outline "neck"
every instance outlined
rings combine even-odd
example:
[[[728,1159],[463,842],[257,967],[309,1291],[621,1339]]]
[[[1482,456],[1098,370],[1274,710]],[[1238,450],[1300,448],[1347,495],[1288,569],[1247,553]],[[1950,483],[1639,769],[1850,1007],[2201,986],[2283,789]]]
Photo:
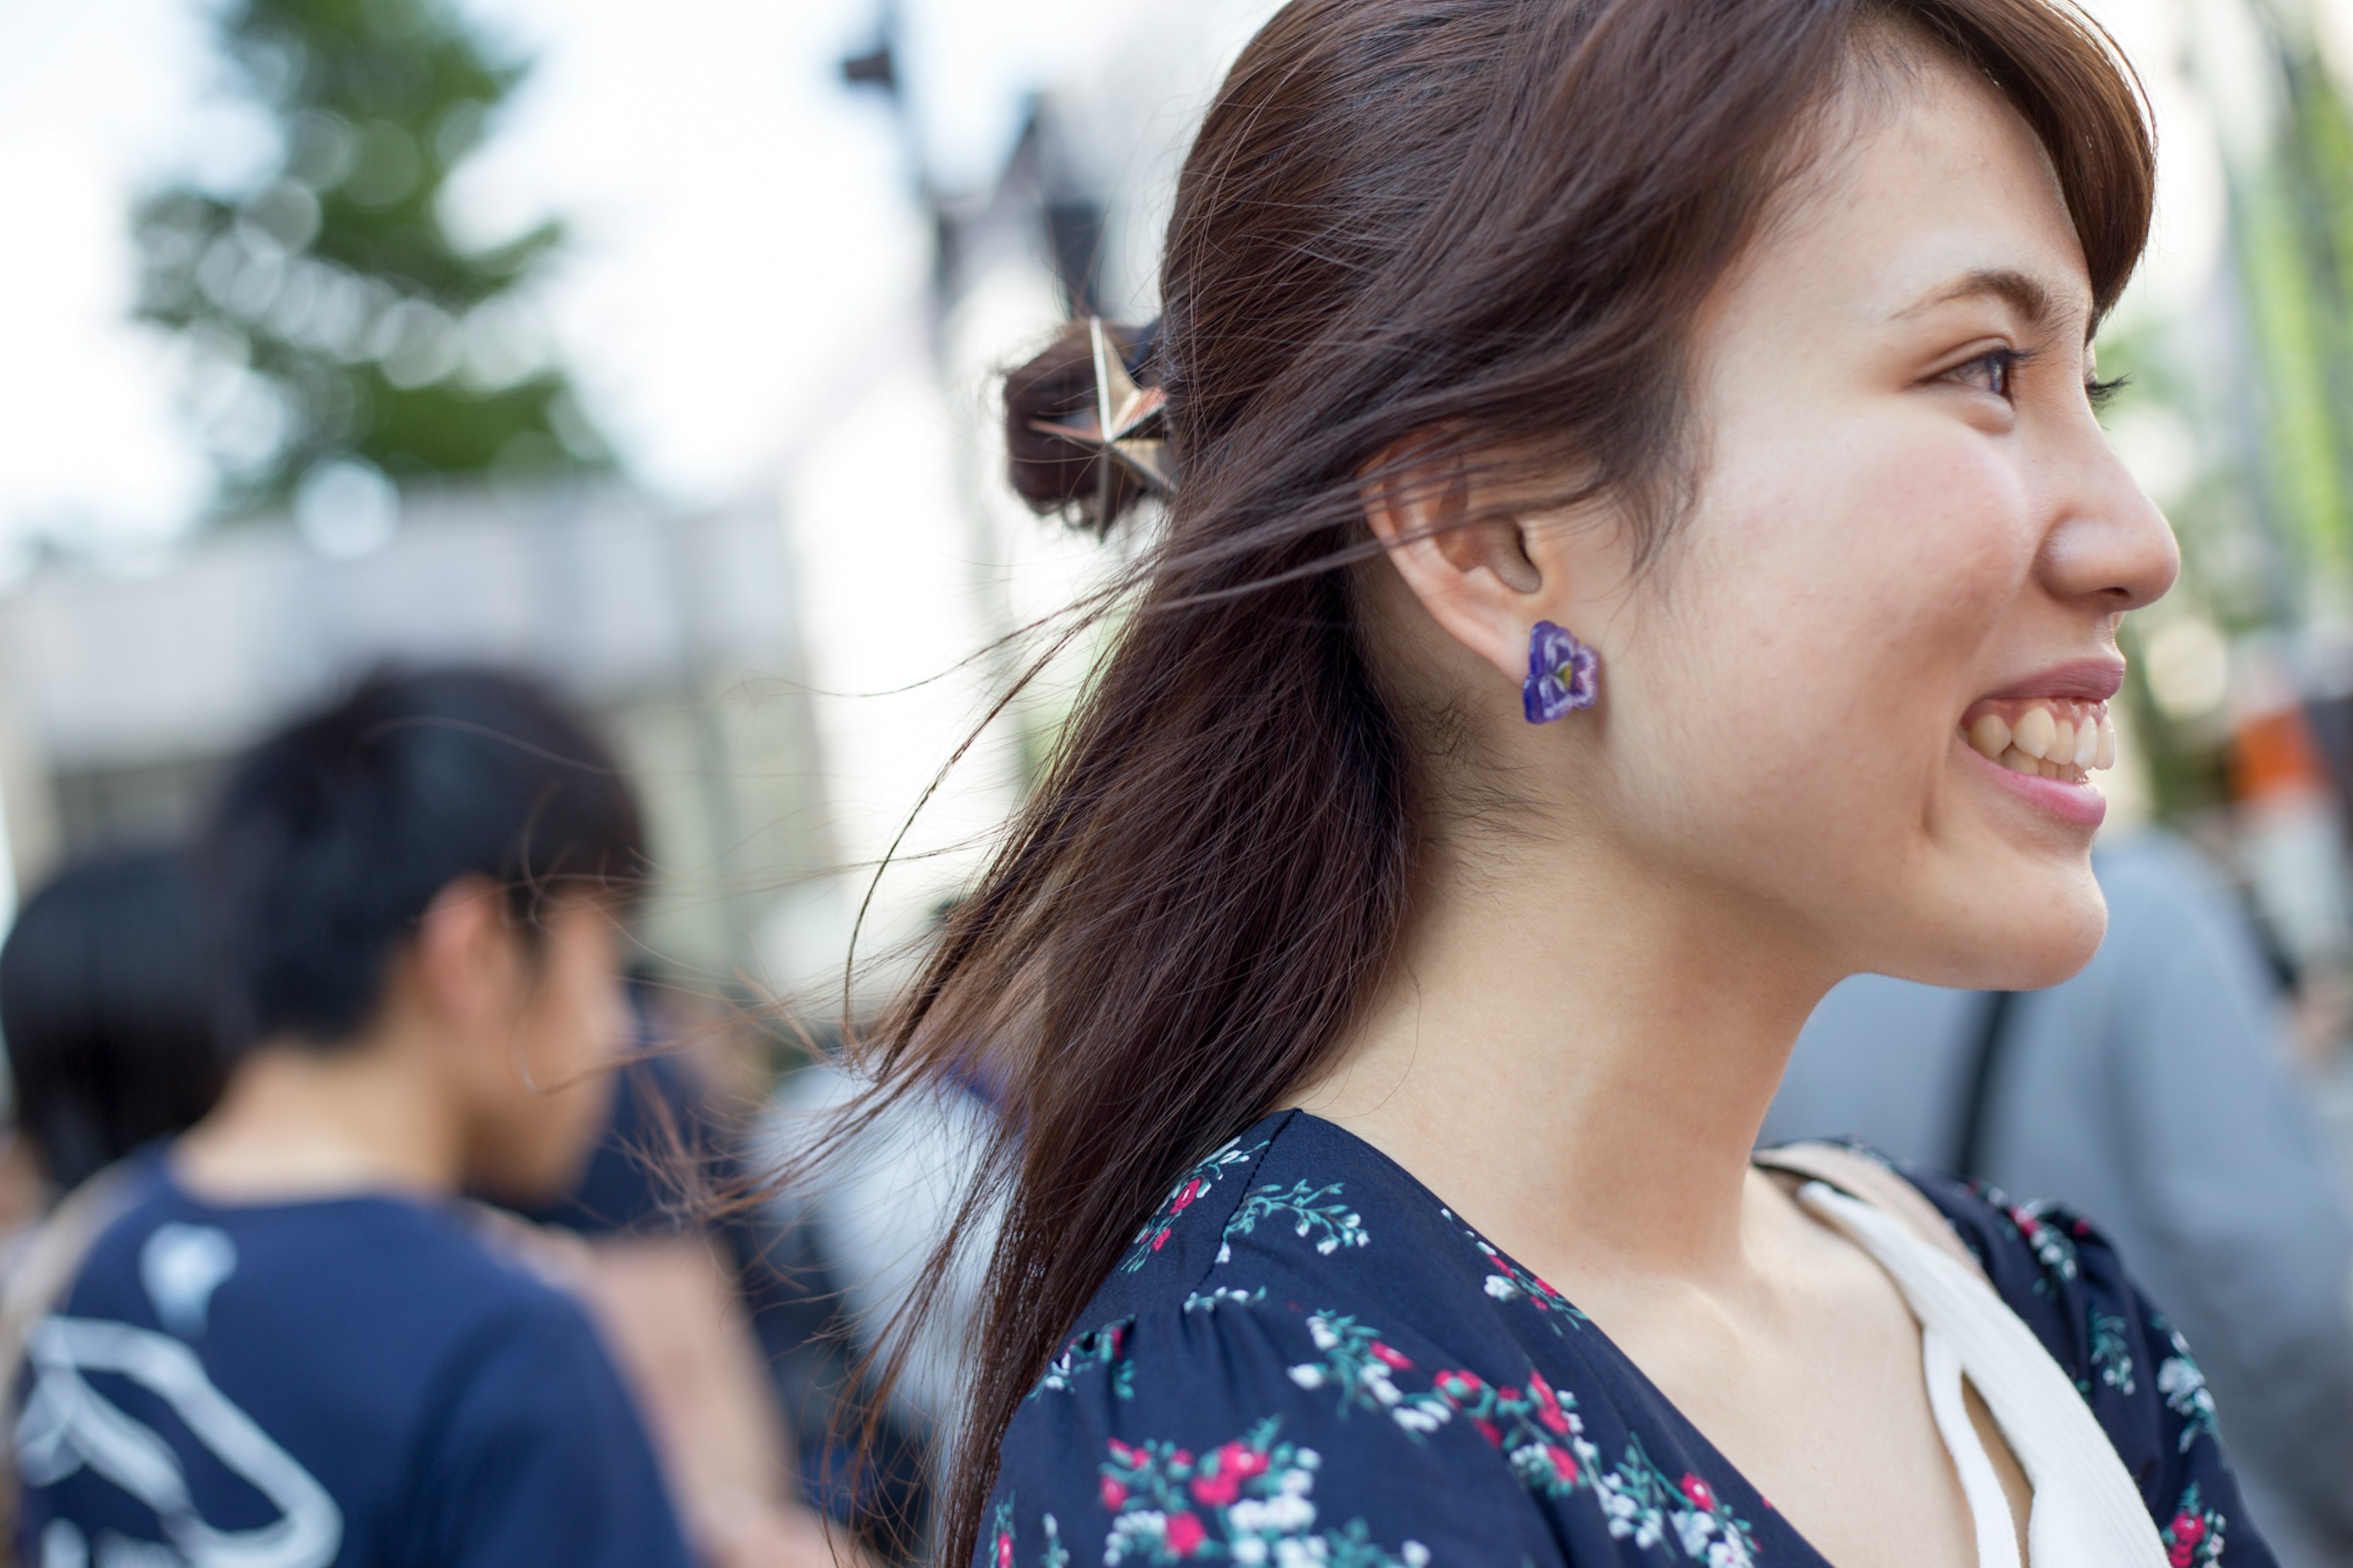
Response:
[[[1742,1216],[1751,1152],[1799,1030],[1833,977],[1795,947],[1774,942],[1774,912],[1670,885],[1653,867],[1612,868],[1579,845],[1518,845],[1474,861],[1439,848],[1393,978],[1377,996],[1337,1067],[1295,1102],[1340,1123],[1395,1158],[1505,1249],[1574,1275],[1678,1275],[1696,1280],[1743,1268]]]
[[[456,1194],[463,1174],[462,1138],[457,1114],[417,1052],[383,1034],[323,1048],[285,1041],[265,1042],[241,1061],[220,1104],[174,1150],[175,1173],[198,1195],[234,1201],[288,1201],[385,1190],[435,1198]]]

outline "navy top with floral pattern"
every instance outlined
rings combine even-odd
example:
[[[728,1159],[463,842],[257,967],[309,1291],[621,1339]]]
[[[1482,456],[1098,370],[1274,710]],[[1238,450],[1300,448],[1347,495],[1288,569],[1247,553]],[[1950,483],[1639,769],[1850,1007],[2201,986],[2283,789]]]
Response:
[[[1195,1168],[1140,1234],[1010,1425],[976,1559],[978,1568],[1195,1563],[1382,1568],[1440,1565],[1827,1564],[1594,1324],[1558,1293],[1482,1238],[1385,1155],[1330,1122],[1295,1110],[1270,1117]],[[2213,1407],[2188,1347],[2126,1279],[2107,1245],[2071,1215],[1907,1172],[1974,1248],[2000,1293],[2070,1373],[2139,1486],[2173,1563],[2267,1568],[2274,1559],[2246,1523],[2216,1442]]]

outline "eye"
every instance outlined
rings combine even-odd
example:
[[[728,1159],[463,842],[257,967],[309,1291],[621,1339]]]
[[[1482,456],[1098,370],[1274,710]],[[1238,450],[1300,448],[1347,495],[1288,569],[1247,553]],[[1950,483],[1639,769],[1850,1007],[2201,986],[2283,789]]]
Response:
[[[2095,412],[2103,408],[2120,392],[2129,384],[2129,376],[2120,375],[2112,379],[2102,380],[2095,377],[2086,381],[2084,389],[2087,399]]]
[[[2006,401],[2013,401],[2013,378],[2018,368],[2032,356],[2029,352],[2008,348],[2001,348],[1988,352],[1945,373],[1941,378],[1986,391]]]

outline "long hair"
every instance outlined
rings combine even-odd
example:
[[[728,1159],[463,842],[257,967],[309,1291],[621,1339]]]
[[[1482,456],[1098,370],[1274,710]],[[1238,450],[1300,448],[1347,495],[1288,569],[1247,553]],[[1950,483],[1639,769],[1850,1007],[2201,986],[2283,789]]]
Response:
[[[943,1563],[971,1556],[1007,1423],[1133,1235],[1189,1164],[1295,1093],[1326,1067],[1391,960],[1409,913],[1436,738],[1386,695],[1364,640],[1349,565],[1373,554],[1360,495],[1398,451],[1440,449],[1570,501],[1604,495],[1624,502],[1645,552],[1671,527],[1696,461],[1683,385],[1694,320],[1780,190],[1842,121],[1829,110],[1848,87],[1939,54],[1991,83],[2041,138],[2082,243],[2098,310],[2111,306],[2146,242],[2155,155],[2137,86],[2096,26],[2055,0],[1293,0],[1240,54],[1186,160],[1164,254],[1162,324],[1138,370],[1163,388],[1181,481],[1133,576],[1113,646],[999,850],[868,1047],[875,1108],[983,1071],[1001,1089],[1001,1122],[933,1278],[944,1280],[961,1236],[997,1229],[939,1542]],[[1033,504],[1101,530],[1095,474],[1033,425],[1085,394],[1078,340],[1065,340],[1008,383],[1013,483]],[[907,1330],[937,1302],[919,1295],[898,1325]]]

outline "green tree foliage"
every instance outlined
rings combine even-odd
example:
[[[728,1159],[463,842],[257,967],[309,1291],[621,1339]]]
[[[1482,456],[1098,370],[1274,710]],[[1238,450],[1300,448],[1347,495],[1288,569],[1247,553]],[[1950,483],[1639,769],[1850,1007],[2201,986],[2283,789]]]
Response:
[[[2267,26],[2282,100],[2272,154],[2260,168],[2234,171],[2233,214],[2265,405],[2269,489],[2284,531],[2336,601],[2353,596],[2353,113],[2306,27],[2292,27],[2275,13],[2258,8]]]
[[[224,480],[221,510],[243,513],[283,503],[320,464],[358,458],[399,481],[430,474],[543,473],[606,460],[558,369],[548,363],[520,291],[562,238],[553,222],[488,254],[460,251],[445,234],[437,207],[448,177],[523,76],[523,66],[493,58],[460,20],[438,0],[231,0],[220,27],[238,83],[265,107],[283,134],[278,165],[251,190],[228,194],[181,186],[148,197],[135,217],[145,266],[140,314],[184,334]]]

